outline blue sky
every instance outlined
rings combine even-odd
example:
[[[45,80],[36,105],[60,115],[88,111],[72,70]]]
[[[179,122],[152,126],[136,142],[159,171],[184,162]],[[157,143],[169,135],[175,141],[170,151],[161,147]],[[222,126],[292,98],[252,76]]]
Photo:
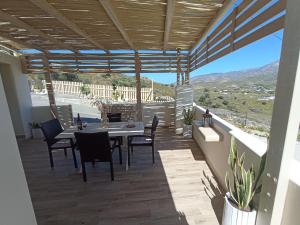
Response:
[[[210,63],[192,72],[190,75],[192,77],[205,74],[225,72],[242,70],[246,69],[259,67],[272,62],[279,60],[281,51],[282,37],[283,31],[281,30],[240,49],[213,62]],[[176,73],[161,73],[159,74],[142,74],[142,76],[150,78],[157,82],[164,83],[168,84],[176,82]]]

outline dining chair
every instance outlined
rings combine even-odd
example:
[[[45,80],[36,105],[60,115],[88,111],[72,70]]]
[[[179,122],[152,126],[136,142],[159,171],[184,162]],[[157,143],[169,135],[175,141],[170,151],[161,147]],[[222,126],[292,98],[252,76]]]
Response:
[[[110,137],[110,140],[114,142],[113,145],[113,146],[118,148],[119,150],[120,158],[121,160],[120,159],[120,164],[122,164],[122,159],[121,155],[122,153],[122,149],[121,147],[123,143],[123,137],[119,136],[115,137]],[[122,114],[120,113],[107,113],[107,117],[110,123],[111,122],[121,122]]]
[[[73,157],[75,168],[78,168],[76,156],[75,151],[75,144],[72,138],[60,139],[54,138],[63,131],[63,129],[58,119],[53,119],[48,121],[41,123],[41,128],[45,138],[46,143],[47,143],[50,161],[51,168],[55,167],[54,166],[54,162],[52,152],[54,150],[64,150],[65,156],[67,156],[67,149],[71,149]]]
[[[136,146],[151,146],[152,148],[152,159],[153,165],[155,162],[154,151],[155,151],[154,147],[155,141],[155,134],[159,121],[160,120],[156,117],[158,116],[154,116],[152,123],[152,125],[150,135],[145,134],[143,135],[134,135],[128,136],[128,166],[130,166],[131,161],[130,157],[130,152],[133,152],[133,147]]]
[[[113,182],[114,178],[113,161],[112,157],[113,149],[115,149],[111,147],[110,140],[109,136],[107,131],[104,132],[95,132],[91,133],[87,132],[75,132],[74,134],[77,142],[77,146],[80,152],[81,162],[82,167],[83,181],[86,182],[87,180],[86,170],[85,165],[86,162],[93,162],[91,163],[100,162],[110,162],[111,179]]]

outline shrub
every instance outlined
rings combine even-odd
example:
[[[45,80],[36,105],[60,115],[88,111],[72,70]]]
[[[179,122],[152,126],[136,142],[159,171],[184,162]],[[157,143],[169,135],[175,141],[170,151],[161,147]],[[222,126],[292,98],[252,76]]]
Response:
[[[226,100],[225,100],[221,103],[224,105],[228,105],[230,103]]]

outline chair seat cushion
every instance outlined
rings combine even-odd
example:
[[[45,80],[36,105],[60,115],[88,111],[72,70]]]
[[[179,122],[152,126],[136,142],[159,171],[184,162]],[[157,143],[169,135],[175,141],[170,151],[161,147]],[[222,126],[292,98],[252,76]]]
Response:
[[[131,144],[134,145],[141,145],[150,144],[152,143],[152,139],[149,137],[145,136],[141,136],[139,137],[133,137],[131,140]]]
[[[59,140],[58,142],[54,143],[51,147],[51,148],[56,149],[71,148],[71,145],[70,140]]]

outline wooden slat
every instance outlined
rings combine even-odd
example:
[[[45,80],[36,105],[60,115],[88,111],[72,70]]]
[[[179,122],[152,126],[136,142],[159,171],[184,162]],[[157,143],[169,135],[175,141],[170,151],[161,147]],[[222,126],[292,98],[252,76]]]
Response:
[[[96,41],[92,39],[89,35],[77,26],[77,25],[67,18],[50,4],[45,0],[30,0],[32,3],[46,12],[50,15],[54,17],[58,20],[63,24],[72,30],[76,33],[88,40],[91,43],[98,48],[103,49],[105,49],[105,47]]]
[[[0,33],[0,37],[2,37],[3,38],[11,41],[28,49],[34,49],[38,50],[42,52],[44,52],[44,49],[43,49],[36,45],[32,44],[26,42],[21,40],[22,39],[18,39],[6,33]]]
[[[285,16],[280,16],[282,17],[278,18],[270,23],[260,28],[256,31],[247,36],[235,43],[235,50],[237,50],[247,45],[248,44],[260,39],[281,29],[284,27]]]
[[[207,62],[202,62],[196,66],[192,68],[194,70],[198,68],[207,64],[208,63],[218,59],[231,52],[239,49],[249,44],[266,36],[279,30],[283,28],[284,24],[284,16],[280,16],[282,17],[278,18],[264,26],[240,40],[235,43],[234,46],[234,50],[232,50],[230,46],[225,48],[219,52],[212,56],[208,58]]]
[[[12,16],[5,12],[1,10],[0,11],[0,18],[2,18],[4,20],[8,21],[17,26],[27,30],[31,34],[35,34],[40,36],[46,40],[46,41],[49,40],[58,46],[64,49],[68,49],[73,50],[75,49],[73,47],[62,42],[53,37],[52,36],[42,32],[41,31],[36,29],[19,19],[14,16]]]
[[[121,34],[128,44],[128,45],[131,49],[135,49],[134,45],[128,35],[123,26],[116,15],[113,9],[112,8],[111,3],[110,5],[109,0],[99,0],[99,1],[103,7],[107,14],[110,18],[118,30],[119,30]]]
[[[168,47],[168,45],[170,34],[172,24],[172,20],[174,15],[175,7],[175,0],[167,0],[166,13],[165,22],[164,35],[164,39],[163,48],[165,51]]]

